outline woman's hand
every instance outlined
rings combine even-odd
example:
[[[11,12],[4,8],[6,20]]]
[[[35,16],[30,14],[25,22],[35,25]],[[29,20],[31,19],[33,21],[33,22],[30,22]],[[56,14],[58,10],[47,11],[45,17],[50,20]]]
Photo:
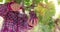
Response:
[[[35,18],[33,19],[29,20],[31,19],[28,20],[28,24],[33,27],[37,25],[38,21],[38,20],[39,19]]]
[[[31,11],[29,13],[30,16],[29,17],[28,24],[31,26],[36,26],[38,22],[38,18],[36,14],[32,8]]]

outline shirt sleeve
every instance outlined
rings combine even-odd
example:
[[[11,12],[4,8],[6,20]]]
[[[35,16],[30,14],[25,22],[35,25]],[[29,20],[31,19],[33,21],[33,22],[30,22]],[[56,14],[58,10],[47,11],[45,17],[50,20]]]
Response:
[[[8,9],[7,5],[3,4],[0,6],[0,16],[3,16],[7,13]]]

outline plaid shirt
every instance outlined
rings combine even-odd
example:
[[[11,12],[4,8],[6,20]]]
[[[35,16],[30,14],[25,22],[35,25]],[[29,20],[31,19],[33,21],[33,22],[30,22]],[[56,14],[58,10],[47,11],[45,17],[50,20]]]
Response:
[[[10,9],[10,6],[8,7],[8,5],[6,4],[3,5],[0,7],[0,16],[2,16],[4,18],[4,22],[2,28],[0,32],[25,32],[26,29],[31,29],[33,27],[31,26],[27,23],[28,17],[26,14],[21,14],[18,11],[17,12],[15,12]],[[10,4],[9,5],[10,5]]]
[[[15,12],[11,10],[9,10],[7,4],[6,6],[5,4],[1,6],[0,9],[0,17],[1,15],[4,19],[4,22],[2,27],[1,32],[20,32],[24,31],[25,32],[24,30],[26,29],[30,29],[31,27],[30,28],[27,22],[28,18],[26,14],[20,14],[19,12]]]

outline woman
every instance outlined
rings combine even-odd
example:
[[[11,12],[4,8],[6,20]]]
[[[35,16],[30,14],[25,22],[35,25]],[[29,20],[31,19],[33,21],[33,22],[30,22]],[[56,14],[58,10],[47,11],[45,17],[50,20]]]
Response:
[[[17,30],[17,23],[15,25],[14,22],[16,22],[17,21],[17,16],[16,15],[18,15],[18,12],[17,11],[19,10],[20,6],[20,5],[13,2],[7,4],[3,4],[2,7],[0,7],[0,16],[2,16],[4,18],[4,22],[2,27],[1,32],[18,32],[16,31]],[[17,6],[16,8],[12,6],[14,5]],[[16,18],[16,21],[15,21]],[[18,7],[19,6],[19,7]],[[12,17],[12,18],[11,17]],[[14,18],[15,17],[15,18]]]
[[[4,22],[2,28],[0,32],[26,32],[27,29],[30,29],[34,26],[30,26],[29,23],[27,15],[22,11],[24,11],[22,7],[20,7],[20,5],[14,2],[11,2],[7,4],[3,4],[1,8],[0,6],[0,17],[1,15],[4,19]]]

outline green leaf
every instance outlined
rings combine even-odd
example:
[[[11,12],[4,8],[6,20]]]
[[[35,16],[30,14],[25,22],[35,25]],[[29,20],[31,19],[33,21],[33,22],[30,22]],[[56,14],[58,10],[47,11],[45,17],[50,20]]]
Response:
[[[3,1],[1,0],[0,0],[1,3]]]
[[[31,5],[32,2],[29,0],[24,0],[24,5],[28,6]]]

